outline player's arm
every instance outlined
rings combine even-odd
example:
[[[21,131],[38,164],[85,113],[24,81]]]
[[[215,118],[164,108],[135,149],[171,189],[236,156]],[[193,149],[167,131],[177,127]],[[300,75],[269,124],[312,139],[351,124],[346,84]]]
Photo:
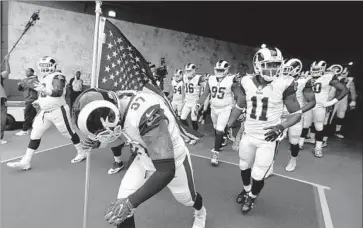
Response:
[[[26,80],[25,83],[25,87],[27,88],[34,89],[36,84],[40,82],[39,81],[37,77],[34,77],[30,80]]]
[[[349,92],[345,85],[339,81],[339,80],[335,75],[331,81],[330,81],[329,85],[335,88],[336,90],[336,94],[334,98],[332,100],[325,103],[324,106],[327,107],[331,106],[338,102],[340,100],[344,98],[348,93]]]
[[[198,106],[199,104],[199,107],[202,106],[210,93],[210,89],[208,81],[204,82],[206,83],[205,91],[204,92],[200,97],[197,103]]]
[[[354,109],[356,105],[356,99],[357,95],[356,93],[355,84],[353,80],[350,84],[350,88],[349,89],[351,96],[351,101],[349,105],[352,109]]]
[[[284,92],[283,94],[284,104],[289,112],[290,114],[285,121],[281,124],[284,129],[288,128],[294,125],[300,121],[302,115],[302,111],[298,102],[296,96],[295,82],[293,82]]]
[[[245,109],[247,105],[246,100],[246,96],[244,88],[238,83],[233,83],[232,87],[232,91],[236,98],[236,104],[233,108],[231,112],[230,117],[228,122],[227,127],[232,127],[237,119],[239,118],[242,113]]]
[[[53,80],[52,83],[53,88],[48,95],[52,97],[61,97],[63,94],[64,87],[66,86],[66,80],[64,76],[62,75],[56,75]]]
[[[1,72],[0,75],[3,79],[8,79],[10,73],[11,73],[9,61],[9,56],[7,55],[4,57],[5,71]]]
[[[148,154],[154,165],[156,170],[140,188],[134,193],[129,196],[129,200],[135,208],[145,201],[159,192],[170,183],[170,181],[174,178],[175,172],[175,162],[172,141],[168,129],[168,122],[162,110],[158,104],[148,109],[142,118],[139,129],[141,137],[146,146]],[[147,117],[147,115],[152,112],[154,113],[152,115]]]
[[[303,113],[304,113],[310,110],[315,107],[316,103],[315,94],[312,89],[313,84],[310,79],[306,84],[304,90],[303,88],[303,93],[304,99],[305,99],[307,103],[301,108],[302,112]]]

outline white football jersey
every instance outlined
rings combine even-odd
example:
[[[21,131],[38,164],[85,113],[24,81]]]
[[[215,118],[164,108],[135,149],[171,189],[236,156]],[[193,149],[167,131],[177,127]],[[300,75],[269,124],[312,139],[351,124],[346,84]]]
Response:
[[[158,118],[162,115],[164,115],[168,121],[168,129],[173,144],[175,163],[176,168],[180,167],[183,163],[185,157],[189,152],[180,133],[178,125],[173,115],[168,107],[159,96],[150,93],[138,92],[136,96],[132,97],[124,115],[123,130],[133,141],[140,143],[143,147],[133,144],[138,154],[139,158],[144,166],[145,170],[155,171],[155,168],[150,157],[149,157],[148,153],[152,153],[152,151],[147,151],[142,148],[146,146],[142,139],[141,132],[143,127],[152,125],[154,120]]]
[[[56,72],[41,77],[39,81],[46,89],[53,90],[54,88],[53,83],[61,81],[61,86],[63,86],[63,91],[61,96],[59,97],[55,97],[47,95],[43,93],[39,93],[38,98],[39,105],[41,109],[45,111],[49,111],[60,107],[66,104],[65,96],[66,92],[66,78],[63,74]]]
[[[313,85],[311,79],[311,77],[300,77],[296,79],[297,84],[296,97],[299,103],[300,107],[302,107],[306,104],[306,100],[305,100],[303,91],[304,89],[310,87],[310,89]]]
[[[325,74],[318,78],[317,79],[313,78],[312,77],[313,86],[314,87],[312,87],[315,94],[316,101],[316,105],[320,107],[324,105],[329,99],[329,91],[331,90],[331,86],[330,83],[333,79],[337,79],[334,75],[333,73],[325,73]]]
[[[212,108],[221,109],[233,105],[234,96],[232,90],[232,86],[235,81],[235,75],[229,75],[222,78],[217,78],[217,76],[213,75],[209,78],[208,82],[210,90],[211,99],[210,100],[211,106]]]
[[[177,101],[181,102],[183,99],[183,80],[177,81],[174,79],[172,80],[173,94],[173,101]]]
[[[200,96],[201,90],[201,85],[199,85],[199,83],[201,75],[196,74],[193,78],[190,79],[189,80],[187,76],[183,76],[185,92],[185,102],[191,104],[196,104]]]
[[[296,91],[296,86],[294,82],[294,78],[290,77],[279,77],[264,88],[258,88],[252,79],[257,76],[252,76],[248,75],[241,79],[241,84],[246,96],[247,105],[245,127],[245,132],[253,137],[264,140],[265,138],[264,134],[269,130],[264,130],[264,128],[274,126],[281,123],[281,119],[284,107],[284,93],[289,87],[292,91]]]

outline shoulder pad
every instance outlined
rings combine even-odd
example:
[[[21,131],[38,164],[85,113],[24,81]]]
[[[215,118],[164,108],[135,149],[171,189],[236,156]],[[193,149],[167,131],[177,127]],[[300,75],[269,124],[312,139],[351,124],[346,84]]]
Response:
[[[164,114],[164,110],[161,108],[159,104],[149,107],[146,111],[145,111],[141,117],[139,124],[139,131],[141,136],[145,135],[148,132],[159,126],[160,123],[166,118]]]

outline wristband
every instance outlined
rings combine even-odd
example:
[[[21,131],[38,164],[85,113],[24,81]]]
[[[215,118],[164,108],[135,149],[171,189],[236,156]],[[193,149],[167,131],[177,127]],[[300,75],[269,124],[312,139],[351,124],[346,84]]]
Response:
[[[240,110],[243,111],[244,109],[245,108],[241,108],[236,104],[235,103],[235,107]]]
[[[303,113],[301,109],[293,113],[290,113],[290,115],[298,114],[302,114]]]

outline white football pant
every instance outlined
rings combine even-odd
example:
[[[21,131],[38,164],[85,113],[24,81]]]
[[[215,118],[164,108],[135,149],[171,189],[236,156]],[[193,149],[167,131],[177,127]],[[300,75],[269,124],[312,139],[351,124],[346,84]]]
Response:
[[[229,118],[232,110],[232,106],[227,106],[227,107],[220,109],[219,109],[212,107],[211,110],[211,118],[213,125],[214,129],[220,132],[224,132],[225,129],[228,123]]]
[[[240,160],[239,162],[239,166],[241,170],[245,170],[249,168],[253,168],[252,169],[251,177],[256,180],[263,180],[265,177],[268,171],[272,165],[278,150],[279,141],[271,142],[265,141],[267,140],[258,139],[248,135],[244,132],[241,139],[239,146],[239,156]]]
[[[198,120],[198,116],[196,115],[195,110],[196,103],[189,103],[185,102],[182,109],[180,117],[181,120],[186,120],[189,114],[191,114],[191,119],[192,121],[196,121]]]
[[[176,200],[186,206],[193,206],[197,195],[195,189],[193,171],[189,154],[185,158],[184,162],[180,167],[176,168],[175,176],[171,182],[167,186],[173,195]],[[121,182],[119,189],[117,199],[126,198],[132,194],[140,188],[147,180],[153,173],[153,171],[146,171],[137,154],[135,159],[126,172]]]

